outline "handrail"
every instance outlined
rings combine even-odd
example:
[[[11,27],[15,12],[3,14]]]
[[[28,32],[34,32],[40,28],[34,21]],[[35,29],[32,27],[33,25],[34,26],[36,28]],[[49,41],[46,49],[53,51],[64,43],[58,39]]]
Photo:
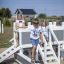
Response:
[[[46,59],[46,54],[47,42],[44,36],[43,37],[43,42],[45,43],[44,46],[44,58],[45,56],[44,62],[45,60],[44,64],[47,64],[46,60],[47,58]]]
[[[52,35],[57,43],[58,45],[58,54],[59,64],[60,62],[60,44],[55,34],[51,28],[49,26],[49,30]]]
[[[52,31],[50,27],[49,29],[50,33],[51,33],[55,40],[58,44],[58,54],[59,64],[60,64],[60,45],[56,36],[53,31],[53,29]],[[44,60],[45,64],[47,64],[46,61],[46,48],[47,42],[44,36],[43,37],[43,42],[45,43],[44,46],[44,55],[45,59]],[[16,31],[19,32],[19,39],[20,41],[21,40],[20,42],[19,40],[20,43],[20,45],[21,45],[22,45],[21,42],[22,41],[21,39],[20,35],[21,35],[21,32],[26,32],[26,31],[29,32],[28,28],[26,30],[24,29],[19,29],[24,31]],[[21,50],[20,50],[21,53],[23,51]],[[15,37],[13,38],[15,39]],[[14,35],[15,35],[15,34],[14,33]],[[14,41],[15,41],[16,40],[14,40]],[[49,42],[49,44],[50,44],[50,43]],[[23,48],[20,46],[22,48],[21,49]],[[27,31],[27,30],[28,30],[28,31]]]

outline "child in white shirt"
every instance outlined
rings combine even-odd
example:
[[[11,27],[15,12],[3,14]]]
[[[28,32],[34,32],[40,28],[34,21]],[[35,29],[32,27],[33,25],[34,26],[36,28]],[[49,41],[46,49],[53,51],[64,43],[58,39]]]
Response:
[[[39,23],[38,19],[34,19],[32,23],[32,26],[30,26],[30,38],[32,45],[32,60],[31,60],[33,64],[35,62],[36,50],[37,46],[39,42],[39,37],[43,42],[43,35],[41,29],[40,25],[39,27]]]

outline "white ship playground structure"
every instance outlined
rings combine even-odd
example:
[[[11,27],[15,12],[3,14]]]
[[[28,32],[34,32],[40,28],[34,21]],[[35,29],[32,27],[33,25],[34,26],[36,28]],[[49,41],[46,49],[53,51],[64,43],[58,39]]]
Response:
[[[39,60],[39,56],[41,56],[41,62],[42,60],[44,64],[60,64],[60,59],[63,59],[64,57],[63,58],[64,50],[64,23],[63,21],[62,26],[56,26],[56,22],[53,22],[53,25],[52,22],[49,22],[49,28],[48,26],[49,32],[49,41],[47,44],[45,37],[43,37],[43,40],[45,44],[44,43],[44,47],[40,47],[40,45],[38,44],[36,52],[36,60]],[[15,28],[15,22],[13,25],[13,38],[9,41],[12,43],[13,43],[11,47],[10,47],[6,50],[0,54],[0,63],[7,59],[7,58],[13,54],[14,54],[15,58],[16,61],[20,64],[31,64],[31,49],[32,45],[31,45],[29,36],[30,32],[31,31],[27,28],[23,29],[19,29],[19,31],[16,31]],[[15,32],[19,32],[19,41],[20,45],[16,48],[15,49],[16,41],[15,36]],[[35,62],[35,64],[42,64],[39,62]],[[17,52],[18,51],[20,52]]]

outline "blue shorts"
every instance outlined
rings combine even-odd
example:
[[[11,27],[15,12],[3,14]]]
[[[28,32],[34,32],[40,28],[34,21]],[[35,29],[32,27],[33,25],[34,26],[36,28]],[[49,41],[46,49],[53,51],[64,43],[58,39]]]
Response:
[[[35,45],[36,47],[39,43],[39,39],[30,39],[33,46]]]

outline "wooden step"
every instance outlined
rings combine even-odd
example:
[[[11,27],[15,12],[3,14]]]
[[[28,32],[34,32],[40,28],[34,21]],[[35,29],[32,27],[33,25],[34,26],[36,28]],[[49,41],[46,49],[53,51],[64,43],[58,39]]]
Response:
[[[53,54],[53,52],[52,51],[48,51],[47,54],[48,55]]]
[[[20,46],[16,48],[13,46],[9,48],[2,53],[0,55],[0,63],[5,60],[10,56],[20,49]]]
[[[46,63],[49,64],[60,64],[57,62],[49,62],[51,63]]]
[[[47,59],[47,62],[57,62],[56,58],[54,57],[47,57],[46,61]]]

